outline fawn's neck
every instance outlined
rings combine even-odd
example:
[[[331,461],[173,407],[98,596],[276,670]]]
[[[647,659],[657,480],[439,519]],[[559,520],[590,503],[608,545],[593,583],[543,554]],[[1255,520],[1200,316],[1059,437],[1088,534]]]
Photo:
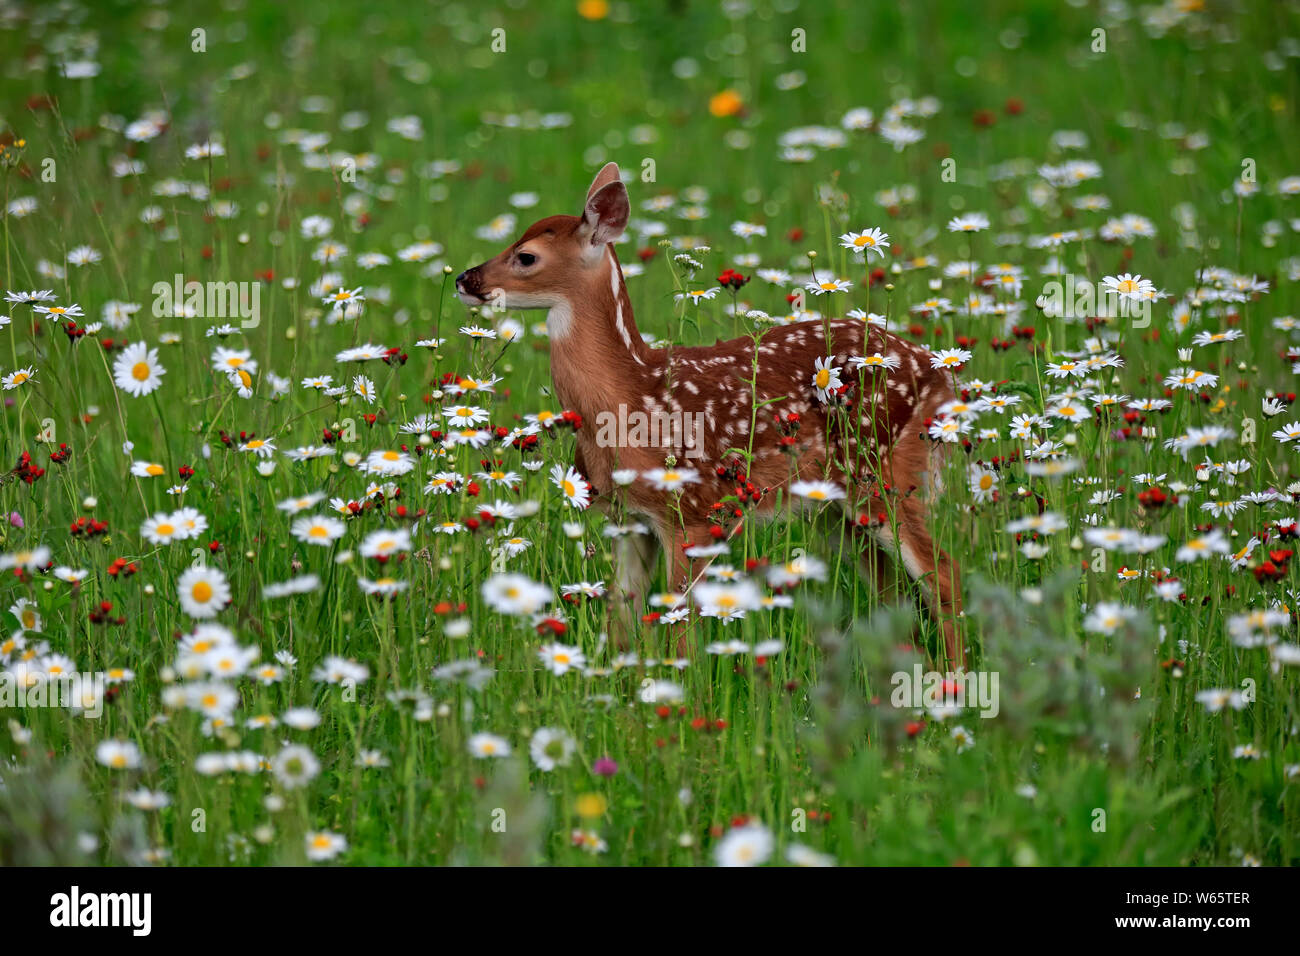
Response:
[[[553,381],[558,399],[566,407],[590,419],[600,411],[616,409],[620,402],[630,403],[627,395],[640,396],[660,375],[657,353],[645,343],[637,328],[621,269],[611,243],[605,250],[602,266],[596,270],[598,277],[571,300],[551,308],[547,318]]]

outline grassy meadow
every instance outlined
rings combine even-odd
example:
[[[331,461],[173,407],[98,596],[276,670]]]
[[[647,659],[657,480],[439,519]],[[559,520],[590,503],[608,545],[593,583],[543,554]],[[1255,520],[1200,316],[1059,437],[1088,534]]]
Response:
[[[0,6],[0,286],[0,864],[1109,865],[1288,865],[1300,858],[1300,643],[1296,636],[1300,330],[1300,5],[1289,2],[1035,3],[626,0],[286,4],[78,1]],[[886,325],[955,372],[959,395],[929,433],[948,451],[935,540],[962,564],[971,671],[996,680],[995,708],[894,698],[896,678],[932,668],[938,632],[910,584],[877,593],[830,505],[779,499],[777,519],[722,527],[699,592],[673,596],[664,570],[635,604],[629,645],[613,640],[617,540],[645,531],[641,517],[595,501],[570,477],[575,429],[552,394],[545,313],[465,308],[453,277],[498,252],[543,215],[580,212],[592,176],[610,160],[623,169],[633,213],[619,252],[640,332],[650,341],[704,344],[827,316]],[[890,370],[842,371],[847,385]]]

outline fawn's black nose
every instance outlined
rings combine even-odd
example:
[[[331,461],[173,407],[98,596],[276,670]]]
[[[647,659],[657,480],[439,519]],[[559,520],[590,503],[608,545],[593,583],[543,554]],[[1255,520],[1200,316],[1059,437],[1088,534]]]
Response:
[[[479,295],[479,278],[477,266],[464,271],[457,276],[455,285],[458,292],[462,294],[475,295]]]
[[[477,266],[464,271],[457,276],[455,284],[456,291],[467,304],[478,304],[483,300],[481,275]]]

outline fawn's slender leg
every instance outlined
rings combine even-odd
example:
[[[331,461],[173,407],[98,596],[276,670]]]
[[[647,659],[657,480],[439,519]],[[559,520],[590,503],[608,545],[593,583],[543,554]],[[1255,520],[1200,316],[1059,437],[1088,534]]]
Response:
[[[956,656],[964,653],[959,643],[960,631],[955,625],[955,617],[960,614],[959,573],[955,563],[945,555],[946,565],[927,572],[923,562],[913,560],[912,555],[933,547],[932,542],[910,539],[901,527],[897,541],[887,528],[872,534],[858,527],[857,541],[863,574],[870,581],[874,581],[878,593],[884,600],[905,593],[904,581],[920,578],[920,604],[939,625],[944,636],[944,649],[948,667],[964,665],[964,659]],[[951,585],[936,598],[932,593],[931,580],[940,573],[948,574]],[[918,619],[913,632],[913,643],[919,643],[921,638],[921,623]]]
[[[639,617],[658,563],[659,541],[652,535],[629,535],[616,539],[614,546],[616,580],[610,596],[611,614],[611,636],[617,648],[627,650],[633,636],[637,633]]]
[[[692,584],[701,566],[698,561],[685,555],[685,548],[692,545],[700,545],[709,542],[708,527],[703,525],[694,527],[688,525],[685,529],[677,526],[672,526],[660,530],[659,536],[662,543],[667,563],[667,571],[668,585],[671,590],[681,591]]]
[[[926,407],[917,409],[890,454],[886,465],[888,480],[899,495],[896,506],[897,546],[901,564],[911,578],[921,584],[930,612],[942,630],[948,667],[962,671],[967,664],[960,620],[961,607],[960,574],[957,563],[934,543],[929,525],[929,509],[938,483],[936,469],[941,451],[933,448],[928,440],[922,437],[924,420],[934,413],[932,408]]]
[[[912,577],[922,584],[932,614],[942,629],[948,667],[958,670],[965,669],[966,660],[959,618],[961,612],[960,573],[956,562],[933,542],[922,503],[915,499],[906,499],[902,507],[903,512],[899,525],[899,547],[904,566]]]
[[[676,526],[661,529],[659,533],[666,559],[669,591],[681,592],[695,583],[696,577],[702,572],[703,562],[689,557],[685,553],[686,546],[703,544],[709,541],[708,527],[704,525],[694,526],[688,525],[684,528]],[[684,622],[673,626],[675,633],[675,651],[678,656],[685,656],[688,648],[688,625]]]

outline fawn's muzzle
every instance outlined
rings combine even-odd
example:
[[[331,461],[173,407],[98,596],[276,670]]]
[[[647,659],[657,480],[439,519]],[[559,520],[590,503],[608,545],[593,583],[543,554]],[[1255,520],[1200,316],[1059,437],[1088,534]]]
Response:
[[[481,304],[486,298],[482,295],[481,276],[479,267],[474,267],[463,272],[457,276],[455,285],[459,296],[468,304]]]

